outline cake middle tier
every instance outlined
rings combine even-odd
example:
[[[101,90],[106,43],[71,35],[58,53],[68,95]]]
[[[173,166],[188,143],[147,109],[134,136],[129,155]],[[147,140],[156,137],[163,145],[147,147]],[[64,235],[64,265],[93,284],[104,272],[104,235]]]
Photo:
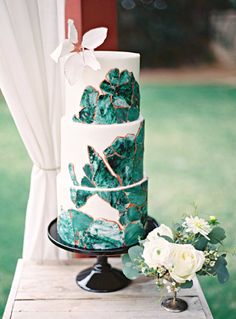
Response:
[[[66,116],[62,118],[61,129],[61,173],[66,176],[69,172],[72,183],[76,186],[80,186],[93,188],[98,187],[113,188],[131,185],[142,180],[143,176],[144,135],[144,120],[141,116],[137,121],[119,124],[103,125],[76,123]]]

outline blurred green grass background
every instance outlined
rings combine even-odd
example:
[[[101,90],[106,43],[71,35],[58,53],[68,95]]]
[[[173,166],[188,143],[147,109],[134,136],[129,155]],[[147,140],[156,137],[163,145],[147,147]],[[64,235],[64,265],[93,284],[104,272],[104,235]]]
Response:
[[[216,85],[209,85],[143,84],[142,89],[142,113],[146,120],[145,155],[145,165],[146,171],[150,178],[149,183],[149,214],[154,216],[161,222],[171,225],[187,212],[191,212],[193,201],[197,204],[200,212],[206,216],[216,214],[229,234],[225,246],[232,251],[236,246],[235,233],[236,221],[235,217],[236,203],[236,88],[232,86]],[[0,314],[2,314],[10,287],[17,259],[21,256],[25,213],[29,188],[31,164],[8,110],[2,97],[0,97],[0,201],[1,205],[0,218]],[[201,283],[215,319],[235,319],[236,313],[236,271],[234,266],[236,257],[228,256],[231,279],[226,285],[219,285],[215,278],[202,278]]]

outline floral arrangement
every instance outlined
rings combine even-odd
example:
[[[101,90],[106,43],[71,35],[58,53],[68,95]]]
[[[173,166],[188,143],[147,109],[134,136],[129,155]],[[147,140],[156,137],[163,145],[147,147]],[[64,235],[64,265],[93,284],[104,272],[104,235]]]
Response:
[[[142,241],[137,245],[132,247],[128,250],[128,254],[122,256],[123,268],[124,274],[130,279],[134,279],[141,275],[155,278],[156,283],[159,288],[167,288],[167,292],[173,292],[176,298],[176,292],[181,288],[190,288],[193,284],[192,280],[196,274],[201,275],[217,276],[220,283],[224,283],[229,279],[229,274],[227,269],[226,254],[221,248],[224,240],[226,237],[224,229],[218,225],[219,223],[215,216],[210,216],[209,221],[197,216],[187,216],[171,230],[168,226],[162,224],[149,233],[146,239]]]

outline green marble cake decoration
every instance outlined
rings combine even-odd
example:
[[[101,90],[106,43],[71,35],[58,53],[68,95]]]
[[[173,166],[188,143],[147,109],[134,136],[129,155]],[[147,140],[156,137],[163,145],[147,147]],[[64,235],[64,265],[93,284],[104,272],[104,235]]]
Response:
[[[148,183],[147,180],[135,186],[128,187],[122,190],[110,190],[99,191],[95,188],[88,190],[81,188],[71,187],[71,199],[77,209],[70,209],[67,211],[62,211],[59,218],[58,230],[62,240],[72,245],[76,245],[83,248],[92,249],[106,249],[132,245],[138,242],[139,239],[142,239],[145,234],[144,227],[147,217],[147,189]],[[92,217],[93,213],[92,211],[90,216],[83,212],[82,211],[88,200],[88,199],[96,194],[119,212],[119,222],[103,219],[95,219]]]
[[[132,134],[129,134],[123,137],[117,137],[110,146],[105,149],[103,153],[103,158],[97,153],[93,147],[88,146],[88,157],[90,163],[86,164],[83,168],[85,175],[79,184],[74,169],[74,165],[70,162],[68,167],[72,182],[75,186],[96,187],[102,187],[111,188],[130,185],[140,181],[143,177],[143,164],[144,142],[144,121],[142,121],[136,135]]]
[[[126,188],[122,190],[114,190],[110,191],[108,190],[100,191],[91,187],[91,190],[80,188],[71,187],[71,199],[77,209],[82,209],[86,204],[88,200],[91,196],[97,195],[108,203],[119,212],[119,222],[123,229],[123,234],[126,245],[131,245],[137,242],[138,238],[142,238],[144,235],[144,227],[147,217],[147,191],[148,183],[147,180],[140,184]],[[91,217],[77,210],[68,210],[74,229],[80,229],[78,224],[88,225],[92,225],[92,221]],[[99,230],[103,227],[108,230],[109,229],[108,224],[100,223]],[[61,218],[66,220],[62,224],[68,223],[68,217],[65,215],[61,215]],[[93,239],[93,243],[99,244],[95,239],[96,235]],[[113,230],[117,228],[113,225]],[[132,230],[129,235],[128,230]]]
[[[72,181],[75,186],[79,186],[79,183],[78,183],[76,175],[74,169],[74,165],[71,163],[69,163],[68,168],[70,176]]]
[[[143,177],[143,164],[144,142],[144,122],[142,122],[139,128],[137,135],[129,134],[124,137],[118,137],[113,141],[112,145],[105,149],[104,154],[107,161],[114,172],[120,181],[121,185],[124,186],[140,181]]]
[[[121,71],[116,68],[109,71],[100,85],[101,95],[96,89],[91,86],[87,86],[84,91],[81,100],[80,105],[82,109],[78,114],[74,115],[73,120],[76,122],[91,124],[91,123],[100,124],[109,124],[131,122],[136,120],[139,118],[140,104],[140,99],[139,84],[135,79],[133,73],[126,70]]]
[[[61,240],[70,245],[85,249],[102,250],[120,248],[134,245],[144,238],[148,214],[147,204],[148,186],[148,181],[143,172],[144,142],[144,120],[140,114],[140,91],[138,82],[140,66],[140,55],[135,53],[102,51],[97,53],[97,61],[100,66],[97,71],[86,68],[81,74],[81,80],[72,87],[65,85],[65,92],[66,111],[61,123],[61,146],[61,171],[58,176],[57,183],[59,188],[58,201],[59,213],[57,227]]]

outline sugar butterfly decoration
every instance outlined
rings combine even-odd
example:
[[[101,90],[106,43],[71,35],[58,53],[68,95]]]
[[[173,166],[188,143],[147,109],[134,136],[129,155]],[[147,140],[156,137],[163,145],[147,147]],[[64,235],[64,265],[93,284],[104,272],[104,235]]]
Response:
[[[78,33],[74,25],[73,20],[69,19],[68,22],[68,34],[66,39],[52,52],[51,57],[56,63],[62,58],[67,56],[67,58],[64,64],[64,70],[65,76],[70,84],[73,85],[81,78],[81,75],[85,66],[88,66],[94,70],[99,70],[101,67],[99,62],[96,58],[94,53],[94,49],[101,45],[107,37],[107,33],[108,29],[104,27],[95,28],[90,30],[83,35],[81,43],[78,38]]]

